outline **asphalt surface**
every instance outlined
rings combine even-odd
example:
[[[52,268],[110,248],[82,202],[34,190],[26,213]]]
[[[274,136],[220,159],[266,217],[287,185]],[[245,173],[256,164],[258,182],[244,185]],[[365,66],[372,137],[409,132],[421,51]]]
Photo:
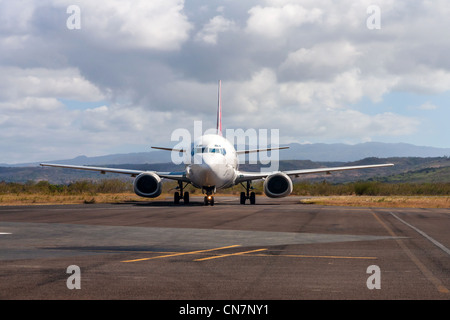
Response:
[[[238,197],[216,197],[215,206],[202,206],[202,198],[192,197],[190,205],[174,205],[169,199],[140,203],[0,207],[0,300],[65,299],[223,300],[323,300],[348,299],[379,300],[415,299],[450,300],[450,209],[397,209],[334,207],[299,204],[298,198],[271,199],[257,196],[257,205],[239,205]]]

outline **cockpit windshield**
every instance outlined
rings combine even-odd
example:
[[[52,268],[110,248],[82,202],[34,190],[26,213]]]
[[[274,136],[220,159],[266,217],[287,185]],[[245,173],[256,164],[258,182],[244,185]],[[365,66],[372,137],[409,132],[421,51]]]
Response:
[[[226,154],[225,148],[223,148],[220,146],[217,145],[213,147],[208,147],[198,146],[192,149],[192,155],[198,153],[218,153],[224,155]]]

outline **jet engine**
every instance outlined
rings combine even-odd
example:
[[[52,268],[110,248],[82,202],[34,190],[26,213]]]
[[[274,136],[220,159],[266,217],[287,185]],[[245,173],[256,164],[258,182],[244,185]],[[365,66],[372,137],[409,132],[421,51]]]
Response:
[[[152,198],[158,197],[161,194],[162,190],[161,178],[153,172],[145,172],[138,175],[135,179],[133,184],[134,188],[134,192],[139,196],[143,197]]]
[[[280,172],[268,176],[265,180],[263,186],[264,188],[264,192],[268,197],[275,198],[284,197],[290,195],[293,190],[293,186],[292,181],[290,177],[284,173]]]

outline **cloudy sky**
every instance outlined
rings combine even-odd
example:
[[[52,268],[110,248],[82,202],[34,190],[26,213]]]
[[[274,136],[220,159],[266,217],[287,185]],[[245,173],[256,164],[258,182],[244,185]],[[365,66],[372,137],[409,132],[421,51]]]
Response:
[[[296,0],[237,1],[231,0],[135,0],[131,1],[49,0],[0,0],[0,163],[16,163],[70,158],[80,155],[92,156],[105,154],[149,151],[151,145],[170,146],[178,143],[170,141],[171,133],[179,127],[193,131],[194,120],[202,120],[204,130],[215,126],[218,80],[222,79],[223,128],[279,129],[280,143],[357,143],[370,141],[399,142],[450,148],[450,39],[450,2],[443,0],[372,0],[368,1]],[[71,11],[74,4],[80,11]]]

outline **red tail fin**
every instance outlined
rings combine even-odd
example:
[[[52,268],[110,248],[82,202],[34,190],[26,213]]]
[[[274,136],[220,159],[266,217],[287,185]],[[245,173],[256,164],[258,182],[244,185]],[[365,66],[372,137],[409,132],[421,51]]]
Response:
[[[219,80],[218,97],[218,101],[217,120],[217,134],[221,136],[222,136],[222,112],[221,93],[221,80]]]

